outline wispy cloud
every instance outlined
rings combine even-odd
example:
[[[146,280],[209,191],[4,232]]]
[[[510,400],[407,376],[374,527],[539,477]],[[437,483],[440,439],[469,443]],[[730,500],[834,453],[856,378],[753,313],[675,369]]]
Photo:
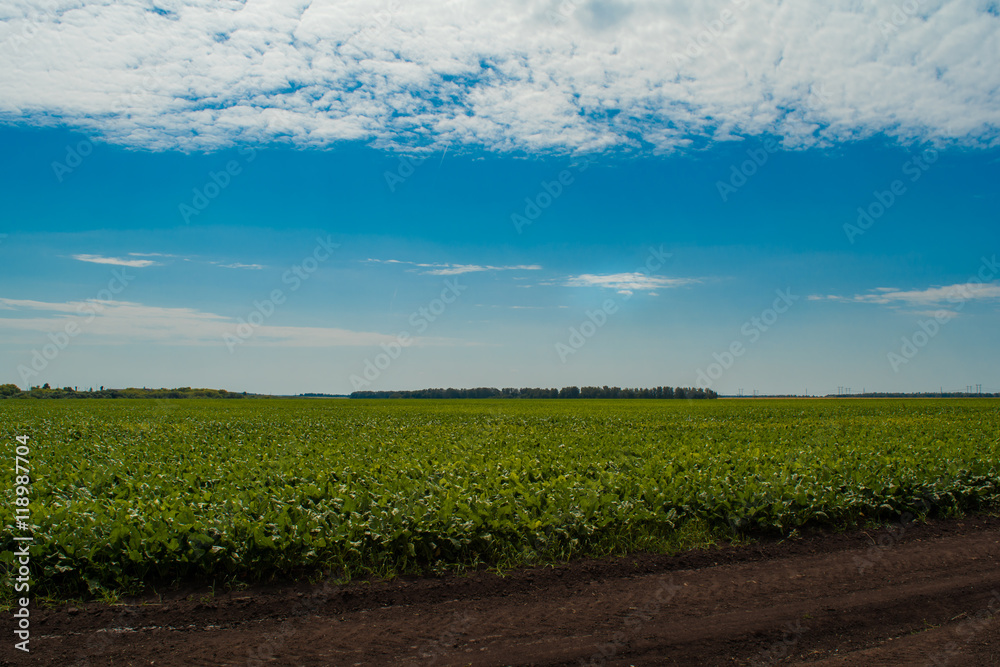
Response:
[[[61,331],[71,322],[76,322],[83,337],[91,343],[104,344],[134,343],[138,342],[174,345],[223,346],[225,334],[233,335],[235,328],[239,323],[237,319],[195,309],[151,306],[133,302],[97,300],[54,302],[0,298],[0,311],[11,313],[11,317],[0,317],[0,331],[50,333]],[[249,346],[302,347],[371,346],[397,341],[395,335],[328,327],[307,327],[265,325],[256,328],[253,336],[245,341]],[[414,337],[411,343],[416,346],[465,346],[467,342],[446,338]]]
[[[82,262],[112,265],[136,268],[142,268],[161,265],[160,263],[152,260],[138,259],[128,259],[87,254],[76,254],[71,257]],[[145,256],[135,254],[131,256]]]
[[[698,279],[690,278],[674,278],[648,275],[640,272],[633,272],[629,273],[605,274],[582,274],[568,277],[561,285],[569,287],[595,287],[613,289],[623,294],[631,294],[635,291],[645,291],[654,296],[659,295],[655,290],[681,287],[702,282]]]
[[[540,270],[544,267],[537,265],[506,265],[502,266],[469,264],[435,263],[422,263],[392,259],[386,260],[369,258],[365,261],[370,263],[399,264],[417,267],[418,272],[425,275],[447,276],[478,272],[495,271],[509,271]]]
[[[254,263],[230,262],[227,263],[220,260],[208,260],[204,259],[187,257],[179,255],[167,253],[142,253],[130,252],[129,257],[145,257],[178,258],[188,262],[205,263],[223,268],[234,269],[259,270],[267,268],[265,265]],[[159,265],[154,262],[146,265]],[[126,264],[129,266],[138,266],[135,264]],[[109,261],[104,262],[105,263],[114,263]],[[79,258],[85,256],[76,256]]]
[[[522,265],[502,266],[480,265],[437,265],[436,268],[430,268],[422,273],[429,275],[438,275],[442,276],[451,275],[457,275],[466,273],[490,271],[532,270],[539,270],[543,268],[538,265]],[[436,265],[425,265],[431,267]]]
[[[498,308],[516,310],[536,310],[559,309],[567,309],[570,307],[566,305],[534,306],[516,305],[485,304],[474,304],[475,307],[494,308]]]
[[[230,263],[232,264],[219,264],[217,265],[223,268],[237,269],[260,270],[266,268],[264,265],[256,264]]]
[[[70,313],[80,313],[82,304],[86,304],[88,302],[79,302],[51,303],[33,300],[24,300],[18,299],[0,298],[0,309],[5,310],[42,310],[51,312]]]
[[[842,302],[867,303],[895,306],[903,305],[910,306],[930,306],[974,300],[996,299],[1000,298],[1000,282],[988,282],[990,283],[970,282],[912,290],[904,290],[886,287],[875,288],[864,294],[857,294],[853,296],[827,295],[810,295],[809,300],[826,300]]]

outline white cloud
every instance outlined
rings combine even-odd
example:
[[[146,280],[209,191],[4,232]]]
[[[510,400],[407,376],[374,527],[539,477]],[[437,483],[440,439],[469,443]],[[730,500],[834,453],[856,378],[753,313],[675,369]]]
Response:
[[[544,267],[537,265],[508,265],[504,266],[436,263],[421,263],[391,259],[387,260],[371,259],[365,260],[370,263],[403,264],[414,266],[422,270],[418,272],[425,275],[436,275],[440,276],[459,275],[467,273],[491,271],[534,270],[540,270]]]
[[[85,262],[129,267],[136,268],[142,268],[152,266],[159,266],[160,263],[150,260],[127,259],[86,254],[76,254],[71,257],[77,260]]]
[[[153,149],[211,149],[242,142],[319,146],[358,140],[385,147],[482,146],[495,151],[594,150],[625,146],[664,152],[699,141],[776,133],[792,148],[887,134],[904,142],[928,140],[973,145],[998,144],[1000,18],[992,4],[970,0],[922,0],[911,15],[902,10],[908,4],[858,0],[801,2],[710,0],[690,4],[657,0],[520,0],[512,2],[413,0],[384,4],[361,0],[294,0],[288,3],[223,0],[164,0],[160,11],[144,0],[51,0],[41,9],[37,3],[15,0],[0,9],[0,119],[13,123],[65,123],[122,144]]]
[[[477,265],[429,265],[419,264],[416,266],[427,267],[434,267],[422,272],[428,275],[457,275],[474,272],[493,271],[530,270],[539,270],[543,268],[538,265],[515,265],[507,266]]]
[[[246,264],[236,262],[238,263],[224,264],[219,264],[220,267],[225,268],[237,269],[260,270],[267,268],[263,265],[257,264]]]
[[[948,303],[960,303],[971,300],[1000,299],[1000,282],[970,282],[943,286],[939,286],[918,290],[901,290],[894,288],[876,288],[865,294],[859,294],[849,297],[834,295],[811,295],[808,300],[830,300],[844,302],[871,303],[887,305],[930,306]]]
[[[92,342],[110,344],[148,342],[175,345],[197,345],[224,346],[224,335],[236,336],[237,319],[194,309],[150,306],[132,302],[93,300],[56,303],[0,298],[0,311],[15,311],[11,317],[0,317],[0,331],[15,332],[57,333],[65,330],[68,323],[75,322],[79,328],[79,336]],[[396,336],[373,332],[355,331],[337,328],[281,326],[264,324],[255,328],[252,336],[246,339],[245,344],[253,346],[299,347],[370,346],[396,341]],[[464,345],[464,342],[446,338],[414,337],[411,345]]]
[[[635,291],[648,291],[651,296],[659,295],[655,290],[661,288],[674,288],[699,283],[699,279],[685,278],[672,278],[660,276],[654,276],[639,272],[631,272],[629,273],[607,274],[583,274],[567,278],[562,284],[569,287],[597,287],[613,289],[622,294],[630,295]]]

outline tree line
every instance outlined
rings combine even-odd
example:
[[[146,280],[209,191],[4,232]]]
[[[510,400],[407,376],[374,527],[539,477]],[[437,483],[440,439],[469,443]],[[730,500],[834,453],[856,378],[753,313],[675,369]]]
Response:
[[[28,399],[32,398],[47,399],[72,398],[149,398],[153,399],[168,398],[243,398],[254,395],[245,393],[231,392],[226,390],[184,387],[171,389],[163,388],[155,389],[137,388],[114,389],[102,387],[98,389],[79,390],[74,387],[53,388],[47,383],[42,386],[34,386],[22,391],[16,384],[0,384],[0,399],[15,398]]]
[[[715,399],[719,395],[710,389],[683,387],[622,388],[605,386],[601,387],[590,386],[580,387],[572,386],[560,389],[552,388],[508,388],[500,389],[488,387],[466,389],[446,388],[438,388],[415,390],[377,391],[356,391],[350,394],[350,398],[426,398],[439,399],[462,398],[565,398],[652,399]]]

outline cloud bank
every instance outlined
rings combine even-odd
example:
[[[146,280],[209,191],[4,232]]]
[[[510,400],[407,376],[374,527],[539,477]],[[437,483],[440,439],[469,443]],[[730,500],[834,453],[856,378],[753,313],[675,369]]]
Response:
[[[94,344],[112,344],[146,342],[173,345],[223,346],[225,335],[233,336],[240,321],[234,318],[188,308],[150,306],[133,302],[97,300],[54,302],[0,298],[0,311],[7,311],[9,316],[0,317],[0,330],[7,338],[19,332],[25,340],[32,340],[33,334],[41,344],[49,341],[43,334],[67,331],[67,325],[75,324],[79,335]],[[327,327],[280,326],[265,324],[256,328],[253,335],[245,342],[252,346],[283,347],[305,347],[372,346],[396,341],[395,335]],[[462,341],[444,338],[414,337],[411,344],[418,346],[429,345],[465,345]]]
[[[849,297],[834,295],[811,295],[809,300],[829,300],[841,302],[868,303],[895,306],[901,305],[910,306],[931,306],[949,303],[963,303],[967,301],[1000,299],[1000,282],[969,282],[914,290],[900,290],[896,288],[876,288],[865,294],[859,294]]]
[[[557,152],[619,150],[664,152],[747,136],[776,135],[791,149],[854,140],[882,133],[905,143],[926,141],[980,147],[997,145],[1000,107],[1000,10],[985,0],[878,2],[872,0],[790,1],[708,0],[696,3],[656,0],[516,0],[512,2],[413,0],[407,2],[178,0],[103,2],[88,0],[10,1],[0,11],[0,122],[22,125],[65,124],[118,144],[148,149],[210,150],[238,144],[275,142],[320,148],[356,140],[378,147],[430,151],[447,145],[499,152]]]

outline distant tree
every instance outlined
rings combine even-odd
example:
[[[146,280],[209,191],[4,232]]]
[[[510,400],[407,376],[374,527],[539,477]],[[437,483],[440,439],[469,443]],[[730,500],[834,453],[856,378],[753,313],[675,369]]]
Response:
[[[21,392],[20,388],[14,384],[4,384],[0,386],[0,398],[8,398],[20,394]]]

